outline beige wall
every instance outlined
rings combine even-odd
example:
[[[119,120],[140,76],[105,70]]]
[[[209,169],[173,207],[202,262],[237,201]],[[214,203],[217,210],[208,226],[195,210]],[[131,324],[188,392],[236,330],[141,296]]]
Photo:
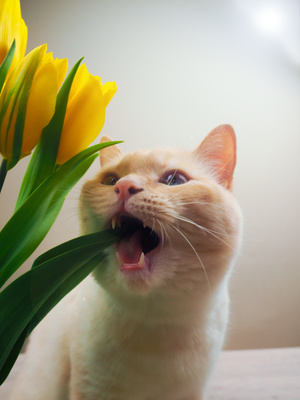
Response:
[[[103,133],[124,141],[123,150],[143,147],[178,146],[190,149],[196,147],[206,133],[219,124],[228,122],[234,126],[238,141],[238,160],[234,189],[245,216],[245,229],[243,251],[237,263],[231,284],[232,300],[232,317],[228,342],[228,348],[276,347],[300,345],[300,244],[300,214],[299,209],[300,187],[300,111],[299,68],[299,29],[297,1],[285,0],[274,2],[284,7],[288,29],[277,36],[265,36],[252,21],[255,11],[264,1],[168,0],[72,0],[21,0],[23,14],[29,29],[28,50],[45,42],[56,57],[68,57],[71,65],[83,55],[90,71],[101,76],[103,81],[116,80],[119,89],[109,108]],[[76,211],[79,186],[69,196],[62,214],[36,254],[79,234]],[[25,159],[9,175],[1,202],[1,226],[13,208],[13,203],[26,163]],[[91,176],[98,166],[96,162],[87,175]]]

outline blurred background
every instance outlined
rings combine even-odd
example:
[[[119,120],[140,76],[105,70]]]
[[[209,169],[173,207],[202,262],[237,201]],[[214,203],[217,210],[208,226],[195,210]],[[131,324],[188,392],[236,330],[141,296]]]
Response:
[[[235,128],[238,144],[238,160],[235,176],[234,191],[244,213],[244,237],[242,251],[235,268],[231,283],[232,313],[226,349],[238,349],[300,346],[300,156],[300,59],[299,0],[180,0],[21,0],[22,14],[29,31],[27,52],[40,44],[48,43],[48,51],[53,51],[55,57],[68,58],[70,67],[83,56],[90,72],[101,77],[103,82],[116,80],[119,89],[107,109],[106,122],[102,132],[116,140],[125,140],[122,149],[128,151],[140,148],[175,147],[194,149],[209,132],[219,124],[228,123]],[[69,195],[60,216],[42,244],[23,268],[29,268],[37,255],[60,243],[79,235],[77,203],[82,180]],[[4,186],[1,202],[0,228],[12,213],[19,188],[28,160],[24,159],[9,174]],[[100,167],[96,161],[83,179],[91,178]]]

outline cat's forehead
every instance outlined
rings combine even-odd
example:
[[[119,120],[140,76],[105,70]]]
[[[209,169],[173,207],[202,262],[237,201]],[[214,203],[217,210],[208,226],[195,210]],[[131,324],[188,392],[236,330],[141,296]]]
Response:
[[[156,173],[160,173],[166,170],[179,168],[183,169],[187,168],[191,161],[191,154],[181,150],[171,149],[156,149],[151,151],[143,150],[137,151],[126,154],[122,157],[117,165],[117,168],[121,169],[124,174],[128,174],[133,172],[146,173],[150,172]]]

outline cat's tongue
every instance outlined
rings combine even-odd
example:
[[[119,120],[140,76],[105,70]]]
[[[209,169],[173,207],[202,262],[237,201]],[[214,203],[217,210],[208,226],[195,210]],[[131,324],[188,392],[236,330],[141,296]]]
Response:
[[[131,235],[121,240],[116,246],[117,256],[121,269],[127,271],[145,269],[148,265],[148,259],[144,255],[141,244],[141,239],[142,231],[136,231]]]

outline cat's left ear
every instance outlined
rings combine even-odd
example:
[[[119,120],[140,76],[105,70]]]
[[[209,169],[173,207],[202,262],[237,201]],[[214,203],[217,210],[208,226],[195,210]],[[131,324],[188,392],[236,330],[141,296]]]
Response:
[[[218,182],[226,188],[231,189],[232,180],[236,162],[236,137],[233,128],[229,125],[220,125],[211,132],[207,136],[196,150],[194,153],[198,159],[204,162],[208,167],[216,178]]]
[[[101,150],[100,151],[100,159],[101,165],[102,167],[110,163],[116,159],[121,158],[122,154],[122,152],[117,145],[112,145],[114,146],[109,146]],[[101,143],[109,142],[113,140],[107,136],[102,136],[100,142]]]

